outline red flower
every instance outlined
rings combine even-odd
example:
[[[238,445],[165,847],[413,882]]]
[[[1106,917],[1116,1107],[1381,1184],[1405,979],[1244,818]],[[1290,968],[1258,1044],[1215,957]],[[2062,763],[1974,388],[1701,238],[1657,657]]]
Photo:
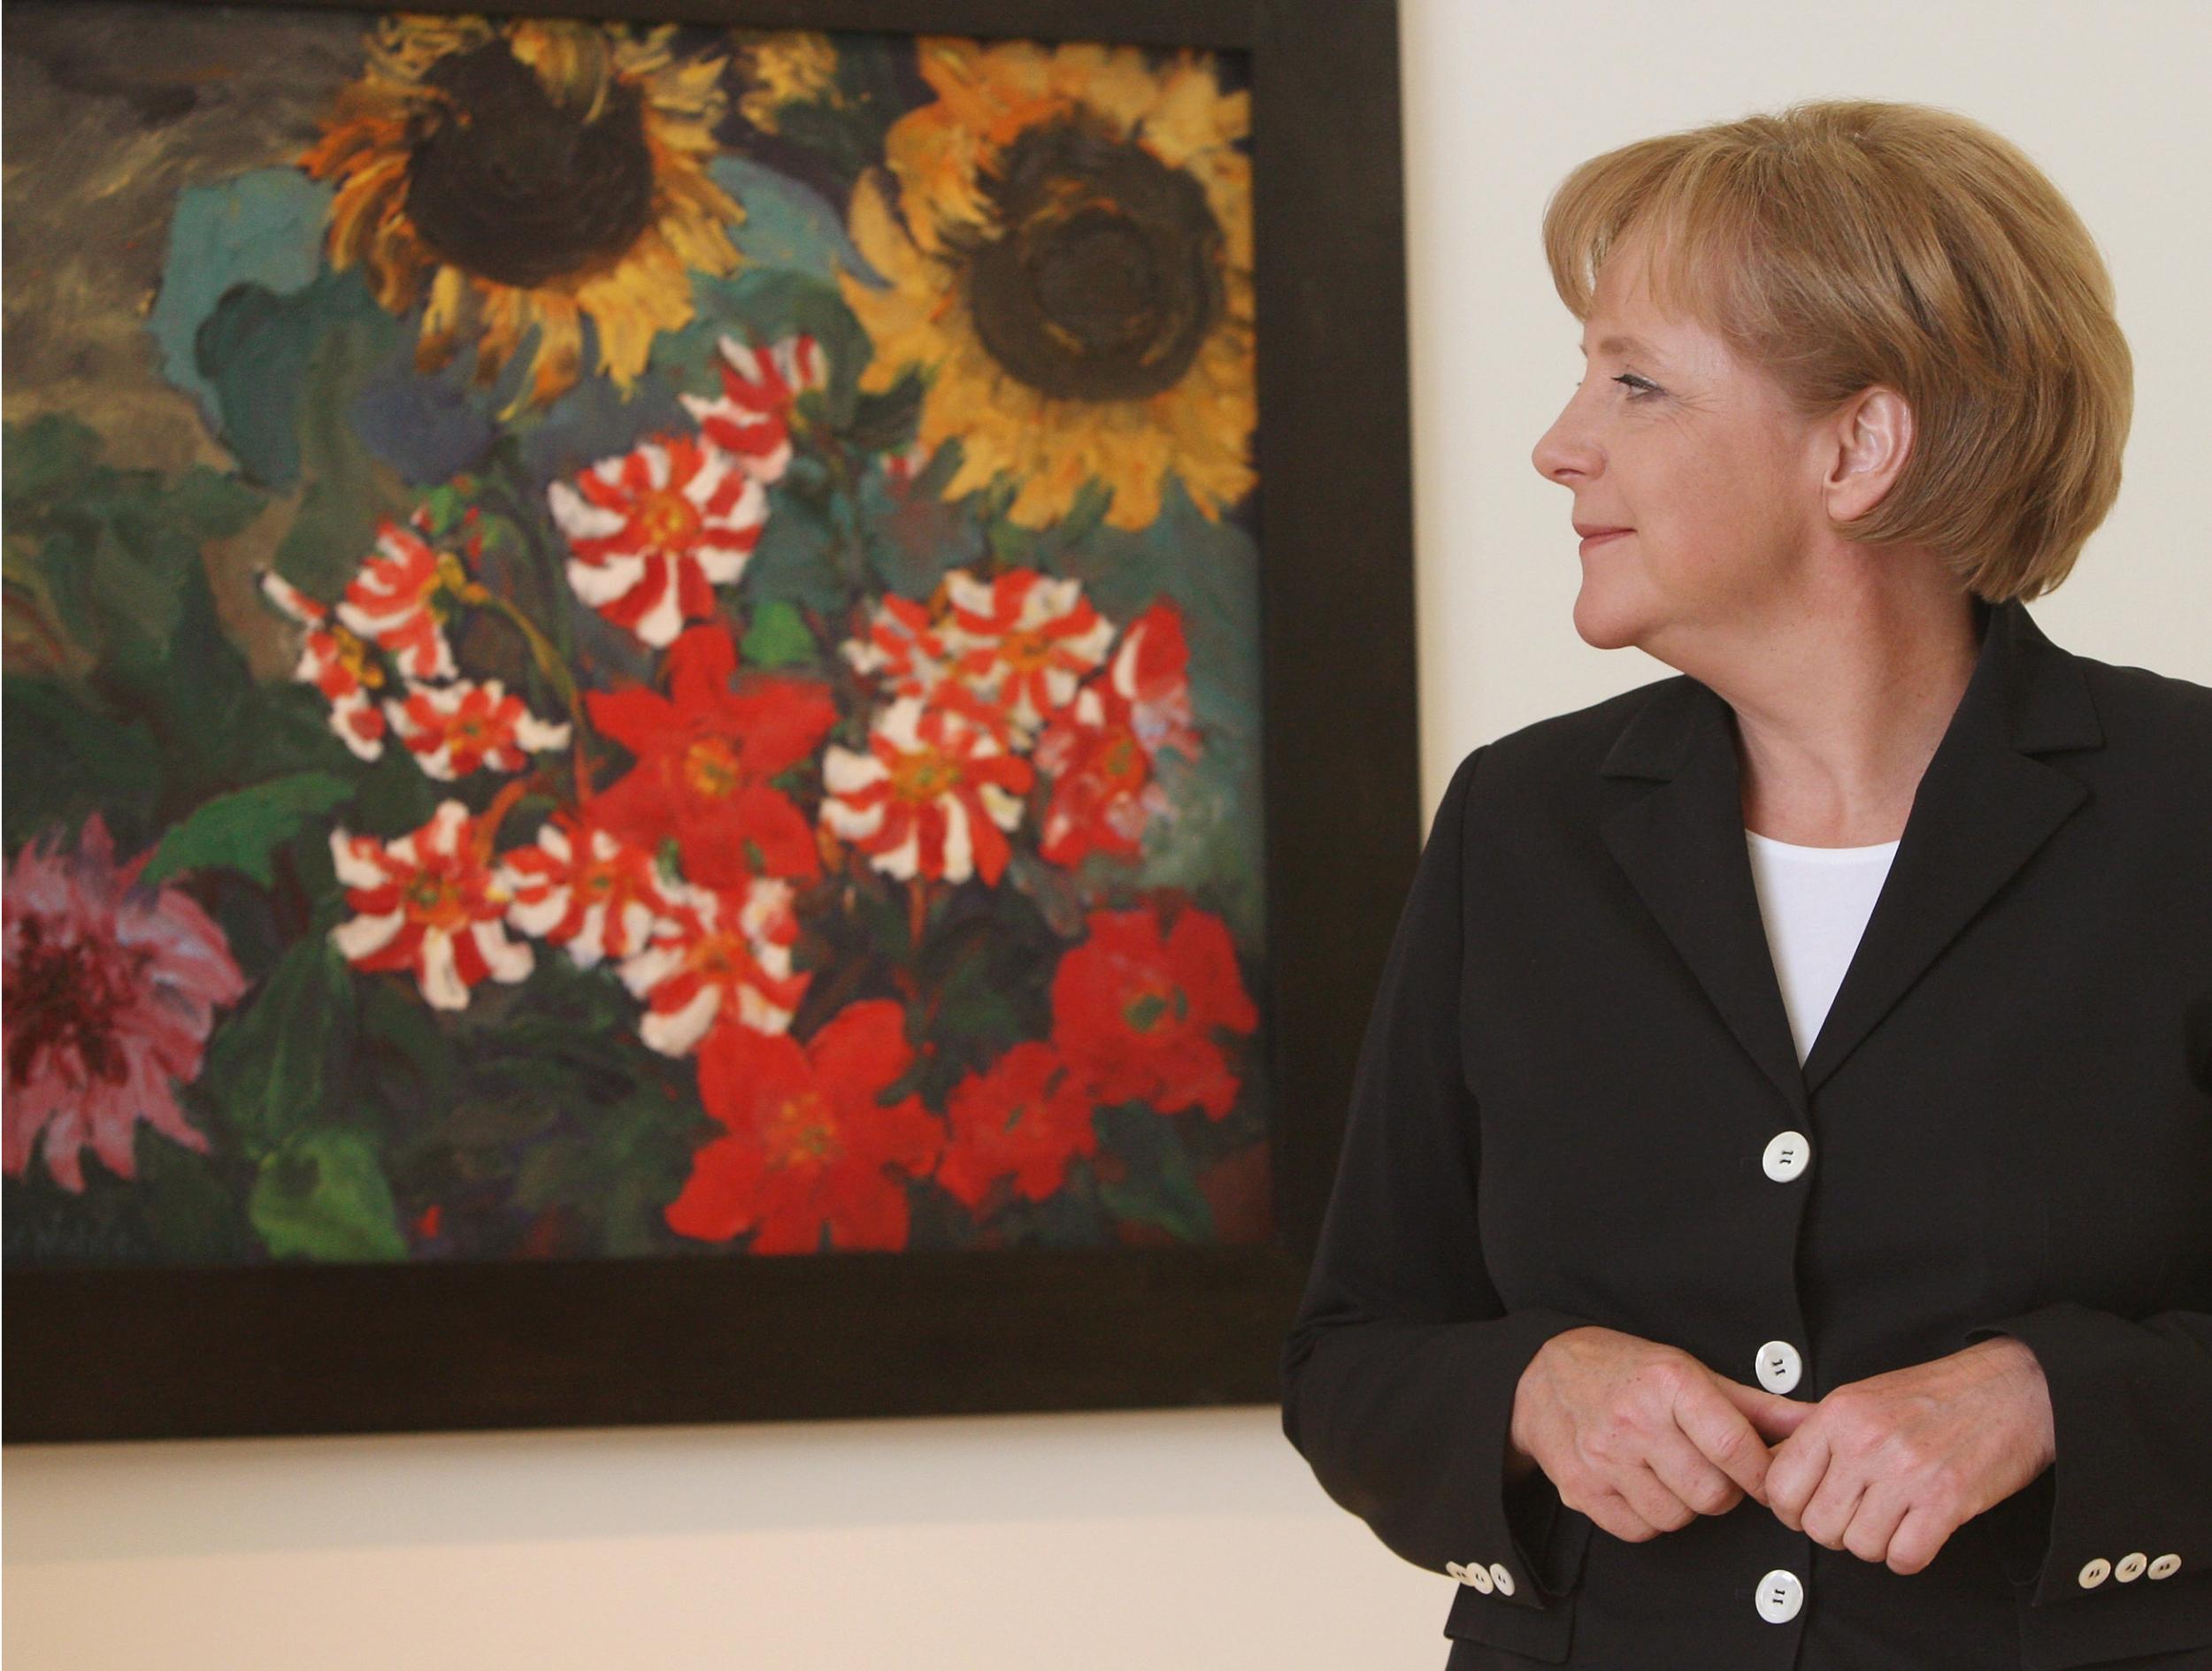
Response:
[[[871,731],[869,753],[862,754],[833,745],[825,751],[822,826],[867,852],[875,869],[905,880],[919,875],[957,882],[977,874],[995,885],[1010,855],[1002,831],[1016,827],[1034,775],[1027,760],[1006,752],[995,731],[964,707],[926,705],[921,697],[900,697],[878,717]]]
[[[601,460],[567,483],[557,479],[548,486],[549,505],[572,551],[566,572],[579,597],[609,620],[657,648],[674,641],[685,621],[709,618],[715,613],[714,586],[736,583],[760,535],[769,510],[764,487],[732,457],[695,437],[680,433],[648,440],[630,452]]]
[[[307,628],[293,676],[296,680],[314,685],[331,705],[329,723],[333,731],[357,757],[373,762],[380,756],[387,722],[369,692],[384,685],[385,672],[370,644],[347,627],[330,619],[329,607],[304,594],[271,571],[262,571],[259,577],[265,594],[289,618]]]
[[[942,1147],[943,1128],[916,1094],[885,1106],[879,1096],[912,1064],[900,1005],[887,999],[850,1004],[828,1022],[803,1048],[788,1033],[765,1034],[743,1026],[718,1026],[700,1048],[700,1088],[708,1112],[728,1130],[695,1153],[691,1177],[664,1213],[667,1224],[680,1234],[718,1242],[754,1229],[754,1253],[817,1253],[826,1229],[832,1248],[897,1250],[910,1237],[907,1177],[926,1175]]]
[[[335,609],[338,618],[346,626],[393,655],[407,678],[421,680],[450,678],[457,671],[442,629],[453,601],[467,583],[458,558],[435,551],[413,529],[380,517],[375,547]]]
[[[673,908],[663,890],[650,851],[620,841],[607,831],[563,810],[540,830],[536,844],[508,851],[495,870],[495,878],[511,897],[506,920],[523,932],[565,946],[578,968],[592,968],[604,956],[621,960],[642,949],[660,918]]]
[[[927,697],[945,677],[952,656],[940,622],[925,605],[891,593],[879,598],[863,634],[841,644],[841,653],[859,672],[884,677],[890,694]]]
[[[811,972],[793,973],[791,950],[799,932],[791,906],[792,885],[780,879],[747,878],[737,889],[716,891],[688,885],[664,889],[667,909],[653,924],[646,946],[623,962],[619,973],[633,994],[649,1003],[639,1031],[647,1046],[670,1056],[686,1055],[711,1027],[729,1023],[771,1033],[783,1031],[811,979]]]
[[[1164,1115],[1197,1104],[1212,1119],[1225,1117],[1234,1102],[1240,1084],[1213,1036],[1217,1027],[1247,1033],[1257,1027],[1257,1012],[1244,987],[1231,936],[1218,916],[1185,905],[1164,938],[1155,903],[1131,911],[1087,913],[1088,939],[1064,954],[1053,978],[1054,1042],[1099,1103],[1143,1100]]]
[[[1103,660],[1116,628],[1082,594],[1079,579],[1054,579],[1032,568],[1010,571],[986,581],[956,568],[944,578],[950,609],[942,634],[955,653],[952,674],[974,693],[1002,710],[1023,747],[1043,720],[1073,699],[1079,681]]]
[[[391,724],[427,776],[445,781],[465,777],[488,763],[500,771],[517,772],[527,763],[526,753],[565,747],[572,735],[569,724],[541,721],[527,711],[520,696],[505,692],[503,682],[495,678],[480,684],[464,679],[445,687],[410,683],[405,701],[387,700],[384,706]]]
[[[949,1099],[949,1140],[936,1173],[937,1181],[974,1211],[995,1180],[1011,1173],[1018,1193],[1040,1201],[1061,1187],[1071,1158],[1097,1152],[1091,1097],[1049,1044],[1032,1040],[1014,1046],[985,1072],[965,1077]]]
[[[838,716],[824,686],[791,678],[755,674],[735,693],[728,687],[738,657],[728,629],[718,624],[685,631],[669,655],[672,697],[664,698],[643,687],[587,694],[593,724],[632,751],[636,766],[595,803],[598,818],[622,838],[652,850],[671,835],[677,841],[688,880],[715,888],[739,886],[751,874],[814,878],[820,875],[820,859],[808,820],[769,779],[810,755]]]
[[[827,363],[815,338],[804,333],[763,347],[751,347],[726,333],[719,337],[723,395],[712,402],[686,394],[679,397],[700,425],[703,437],[764,485],[781,479],[790,457],[789,413],[800,393],[827,382]]]
[[[181,889],[136,885],[151,848],[119,870],[104,821],[96,811],[85,821],[74,854],[60,854],[57,839],[27,845],[18,854],[4,894],[5,1173],[24,1177],[34,1146],[41,1146],[49,1176],[73,1194],[84,1190],[81,1151],[88,1142],[111,1174],[134,1179],[134,1140],[138,1120],[195,1152],[209,1151],[209,1137],[188,1123],[175,1099],[173,1085],[197,1077],[215,1006],[235,1002],[246,987],[221,929]]]
[[[357,916],[331,931],[330,940],[355,967],[365,970],[407,970],[414,974],[425,1000],[437,1008],[465,1008],[472,987],[487,977],[518,982],[531,973],[534,957],[528,944],[509,942],[501,922],[509,900],[491,872],[488,852],[491,835],[459,801],[448,800],[417,830],[390,843],[334,828],[329,840],[337,877],[346,885],[348,904]]]
[[[1055,775],[1052,792],[1042,822],[1039,854],[1052,863],[1072,867],[1094,848],[1129,858],[1140,854],[1141,832],[1153,816],[1170,809],[1169,799],[1153,778],[1153,762],[1163,747],[1195,762],[1200,744],[1191,726],[1187,650],[1179,612],[1171,602],[1162,599],[1133,625],[1105,674],[1087,683],[1074,701],[1052,720],[1038,740],[1033,756],[1040,768]]]

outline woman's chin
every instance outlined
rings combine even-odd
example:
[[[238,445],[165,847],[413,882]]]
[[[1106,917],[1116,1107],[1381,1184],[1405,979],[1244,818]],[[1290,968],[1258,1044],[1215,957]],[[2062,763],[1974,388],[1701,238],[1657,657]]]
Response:
[[[1594,648],[1614,649],[1634,646],[1641,633],[1643,624],[1639,613],[1615,598],[1608,598],[1604,586],[1594,586],[1586,579],[1573,608],[1573,624],[1579,637]]]

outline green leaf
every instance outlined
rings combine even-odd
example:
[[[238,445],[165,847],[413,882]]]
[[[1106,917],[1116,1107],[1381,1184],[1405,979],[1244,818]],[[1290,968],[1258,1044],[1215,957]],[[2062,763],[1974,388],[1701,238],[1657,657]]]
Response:
[[[121,852],[136,852],[160,785],[161,762],[156,741],[142,719],[117,720],[86,705],[59,686],[11,674],[4,678],[4,753],[8,763],[4,818],[5,843],[9,850],[56,824],[77,826],[91,810],[104,811]]]
[[[202,551],[210,541],[235,536],[265,509],[266,496],[240,479],[196,464],[169,479],[152,470],[111,468],[101,461],[99,433],[65,414],[45,414],[27,425],[5,425],[6,482],[4,495],[11,575],[38,576],[70,637],[104,663],[157,661],[185,617],[193,588],[206,589]]]
[[[362,1132],[341,1128],[324,1128],[301,1133],[264,1159],[248,1206],[251,1221],[272,1255],[327,1261],[403,1260],[408,1247],[397,1223],[393,1198],[371,1141]]]
[[[244,1139],[248,1154],[259,1155],[326,1115],[328,1106],[346,1084],[355,1035],[354,987],[344,958],[319,934],[296,942],[276,966],[250,1006],[218,1028],[211,1043],[201,1085]]]
[[[238,870],[265,887],[272,885],[271,853],[297,834],[305,820],[328,812],[351,797],[353,785],[325,771],[304,771],[210,800],[167,833],[143,875],[146,882],[157,882],[184,869],[219,867]]]
[[[801,611],[791,602],[773,599],[757,607],[741,648],[741,658],[746,664],[767,668],[814,663],[818,658],[818,648]]]
[[[1098,1192],[1106,1209],[1118,1218],[1157,1225],[1184,1242],[1210,1242],[1216,1238],[1210,1206],[1201,1189],[1180,1134],[1172,1122],[1151,1111],[1127,1104],[1098,1109],[1094,1118],[1102,1148],[1120,1156],[1128,1169],[1122,1180],[1101,1183]]]

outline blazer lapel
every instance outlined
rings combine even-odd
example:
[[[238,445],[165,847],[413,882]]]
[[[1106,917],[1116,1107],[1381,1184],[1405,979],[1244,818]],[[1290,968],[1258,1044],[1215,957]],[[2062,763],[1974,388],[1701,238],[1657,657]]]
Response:
[[[1974,671],[1917,789],[1896,855],[1848,970],[1801,1070],[1762,920],[1744,833],[1733,710],[1716,692],[1689,676],[1668,682],[1624,729],[1600,769],[1608,777],[1661,778],[1663,786],[1613,811],[1601,826],[1606,844],[1743,1047],[1797,1112],[1978,914],[2087,797],[2080,781],[2032,756],[2043,751],[2101,747],[2103,736],[2077,659],[2048,641],[2016,600],[1994,606],[1975,602],[1983,640]]]

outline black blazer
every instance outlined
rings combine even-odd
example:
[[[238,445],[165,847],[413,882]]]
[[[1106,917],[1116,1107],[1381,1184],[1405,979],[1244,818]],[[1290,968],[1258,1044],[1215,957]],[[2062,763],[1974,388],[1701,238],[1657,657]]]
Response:
[[[1448,1616],[1448,1671],[1548,1663],[1617,1671],[2053,1671],[2077,1665],[2212,1667],[2212,688],[2057,648],[2018,604],[1974,606],[1983,640],[1974,672],[1927,770],[1853,963],[1801,1069],[1763,929],[1743,829],[1732,709],[1709,686],[1678,675],[1498,738],[1462,760],[1440,803],[1388,954],[1358,1060],[1342,1154],[1303,1299],[1282,1356],[1283,1429],[1326,1491],[1404,1560],[1462,1579]],[[2032,1347],[2050,1383],[2058,1460],[2025,1490],[1958,1529],[1926,1569],[1906,1576],[1788,1529],[1755,1499],[1637,1544],[1565,1507],[1540,1469],[1509,1491],[1502,1464],[1518,1376],[1548,1337],[1586,1322],[1671,1344],[1747,1385],[1763,1346],[1786,1341],[1801,1354],[1800,1400],[2006,1332]],[[1795,1616],[1770,1623],[1755,1598],[1778,1570],[1802,1586]],[[1792,1132],[1810,1162],[1770,1171],[1770,1143]]]

